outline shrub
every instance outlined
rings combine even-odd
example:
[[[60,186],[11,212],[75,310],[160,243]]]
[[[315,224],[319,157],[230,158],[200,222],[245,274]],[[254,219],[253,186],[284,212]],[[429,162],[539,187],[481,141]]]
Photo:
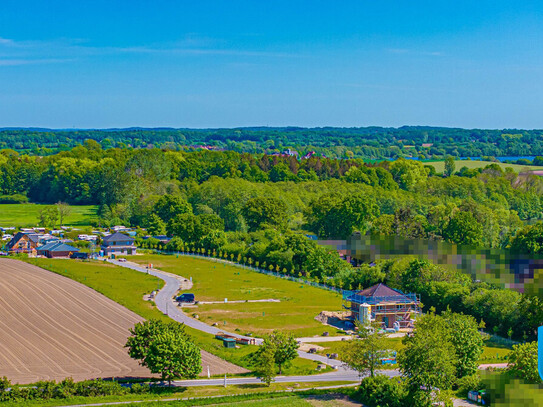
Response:
[[[463,377],[457,380],[457,384],[459,392],[466,398],[468,391],[477,391],[483,389],[484,387],[479,373],[475,373],[475,374]]]
[[[142,384],[136,383],[134,384],[133,384],[130,390],[131,393],[136,394],[145,394],[150,392],[150,387],[148,384],[144,383]]]
[[[22,204],[30,202],[27,196],[20,194],[15,194],[13,195],[0,195],[0,204]]]
[[[357,395],[360,401],[371,406],[390,407],[403,407],[406,402],[406,390],[404,384],[396,378],[389,379],[387,376],[377,375],[376,376],[363,379],[359,388]]]

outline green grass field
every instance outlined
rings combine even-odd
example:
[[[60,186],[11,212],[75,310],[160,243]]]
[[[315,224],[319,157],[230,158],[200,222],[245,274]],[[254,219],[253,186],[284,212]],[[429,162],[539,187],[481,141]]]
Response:
[[[5,227],[30,227],[38,225],[38,213],[47,205],[33,204],[0,204],[0,226]],[[71,206],[71,214],[63,221],[66,226],[77,226],[81,227],[90,225],[91,221],[96,217],[96,206]]]
[[[466,160],[455,160],[456,171],[458,171],[464,166],[470,169],[479,168],[483,168],[493,163],[488,161]],[[519,172],[529,170],[543,170],[543,167],[537,166],[528,166],[515,164],[499,163],[495,163],[504,169],[507,168],[512,168],[515,172]],[[437,173],[442,173],[444,170],[444,161],[429,161],[427,162],[423,162],[424,165],[430,165],[435,168]]]
[[[176,387],[156,389],[153,393],[141,394],[130,394],[118,396],[76,397],[65,399],[56,399],[25,401],[1,402],[2,406],[10,407],[29,406],[58,406],[81,405],[99,403],[127,403],[131,401],[143,401],[137,406],[156,406],[163,405],[184,407],[209,405],[232,406],[238,405],[247,406],[301,405],[305,406],[314,404],[288,404],[288,400],[295,402],[306,400],[320,399],[324,404],[315,404],[319,406],[339,406],[333,400],[353,393],[352,386],[331,390],[318,390],[319,387],[330,386],[352,385],[352,382],[337,381],[324,383],[320,382],[295,383],[272,383],[269,388],[264,384],[230,385],[226,387],[220,386]],[[303,392],[291,393],[294,388]],[[189,399],[191,400],[168,401],[178,399]],[[272,404],[257,404],[262,402]]]
[[[314,319],[321,311],[341,311],[342,299],[338,294],[233,266],[186,256],[145,255],[130,258],[130,260],[143,264],[152,263],[156,268],[188,278],[192,277],[194,285],[190,292],[194,293],[197,301],[221,301],[220,304],[200,305],[196,308],[186,310],[190,314],[198,314],[201,320],[210,324],[216,322],[230,331],[238,329],[243,333],[253,333],[259,335],[278,329],[294,333],[297,337],[319,335],[326,331],[335,335],[336,329],[324,325]],[[237,303],[224,303],[225,297],[229,301],[244,300],[277,299],[281,302]]]
[[[485,340],[483,352],[479,360],[479,364],[488,363],[507,363],[507,357],[511,351],[511,349],[507,347],[499,345],[488,340]],[[316,352],[323,355],[333,353],[341,354],[342,349],[345,345],[345,341],[335,341],[337,342],[314,343],[314,345],[323,347],[324,349]],[[387,348],[398,351],[404,348],[405,346],[402,342],[402,338],[386,338],[385,341]]]
[[[68,277],[90,287],[146,319],[155,319],[170,320],[152,304],[143,300],[143,295],[163,286],[162,280],[136,271],[102,262],[94,261],[90,262],[62,259],[26,259],[27,262]],[[230,362],[246,368],[250,370],[254,367],[250,359],[249,355],[256,350],[256,346],[242,346],[238,349],[226,349],[221,342],[212,336],[186,326],[187,331],[201,348]],[[318,363],[305,359],[297,358],[290,367],[283,370],[285,375],[300,375],[317,373],[316,368]]]

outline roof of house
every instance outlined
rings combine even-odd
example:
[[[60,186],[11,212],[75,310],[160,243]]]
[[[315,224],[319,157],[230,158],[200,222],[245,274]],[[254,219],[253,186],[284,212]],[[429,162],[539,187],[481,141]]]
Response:
[[[59,241],[54,241],[56,242],[50,242],[36,249],[39,251],[60,252],[77,252],[81,249],[71,246]]]
[[[34,233],[30,233],[18,232],[7,245],[8,249],[9,248],[13,247],[16,243],[20,241],[23,236],[28,236],[29,240],[35,243],[37,243],[39,239],[39,235]]]
[[[371,302],[375,303],[380,302],[403,302],[416,300],[416,296],[413,294],[405,294],[399,290],[396,290],[389,287],[382,283],[380,283],[363,290],[353,293],[349,299],[354,302]]]
[[[393,289],[389,287],[382,283],[379,283],[375,285],[358,292],[355,294],[362,296],[370,297],[379,296],[379,297],[384,296],[402,296],[404,295],[401,291]]]
[[[129,236],[119,232],[116,232],[112,234],[107,236],[103,237],[103,242],[111,242],[126,241],[133,242],[135,239]]]

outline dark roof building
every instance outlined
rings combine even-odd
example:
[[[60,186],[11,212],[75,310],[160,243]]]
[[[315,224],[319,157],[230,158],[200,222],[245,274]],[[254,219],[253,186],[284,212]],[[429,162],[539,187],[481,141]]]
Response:
[[[352,292],[347,296],[346,300],[351,302],[351,306],[352,318],[366,323],[374,321],[381,322],[385,328],[408,328],[412,327],[413,322],[412,315],[420,313],[420,299],[418,295],[414,294],[406,294],[398,290],[389,287],[382,283],[380,283],[357,292]]]
[[[8,251],[14,253],[31,253],[36,250],[39,240],[39,235],[35,233],[30,233],[18,232],[11,240],[7,245]]]
[[[136,247],[134,244],[135,239],[119,232],[116,232],[103,238],[101,249],[106,256],[112,255],[124,254],[129,255],[136,254]]]
[[[74,253],[79,252],[80,249],[69,245],[59,241],[53,241],[55,242],[50,242],[44,245],[37,248],[37,254],[40,255],[45,256],[49,258],[62,257],[70,257]]]

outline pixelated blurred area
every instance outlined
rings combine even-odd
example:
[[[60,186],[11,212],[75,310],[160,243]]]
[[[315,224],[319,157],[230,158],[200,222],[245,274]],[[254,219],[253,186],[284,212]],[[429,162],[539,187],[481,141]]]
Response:
[[[473,279],[495,284],[503,288],[508,288],[522,293],[543,296],[543,256],[517,254],[505,249],[477,249],[436,240],[416,239],[406,239],[394,236],[366,235],[355,233],[346,240],[332,240],[321,243],[336,248],[343,257],[354,265],[365,263],[370,263],[383,259],[392,259],[396,257],[409,255],[421,259],[426,259],[436,264],[455,268],[471,275]]]
[[[543,384],[531,384],[525,383],[518,379],[512,377],[506,373],[487,372],[482,376],[487,392],[486,396],[488,404],[494,407],[504,407],[515,406],[530,407],[543,406]]]

